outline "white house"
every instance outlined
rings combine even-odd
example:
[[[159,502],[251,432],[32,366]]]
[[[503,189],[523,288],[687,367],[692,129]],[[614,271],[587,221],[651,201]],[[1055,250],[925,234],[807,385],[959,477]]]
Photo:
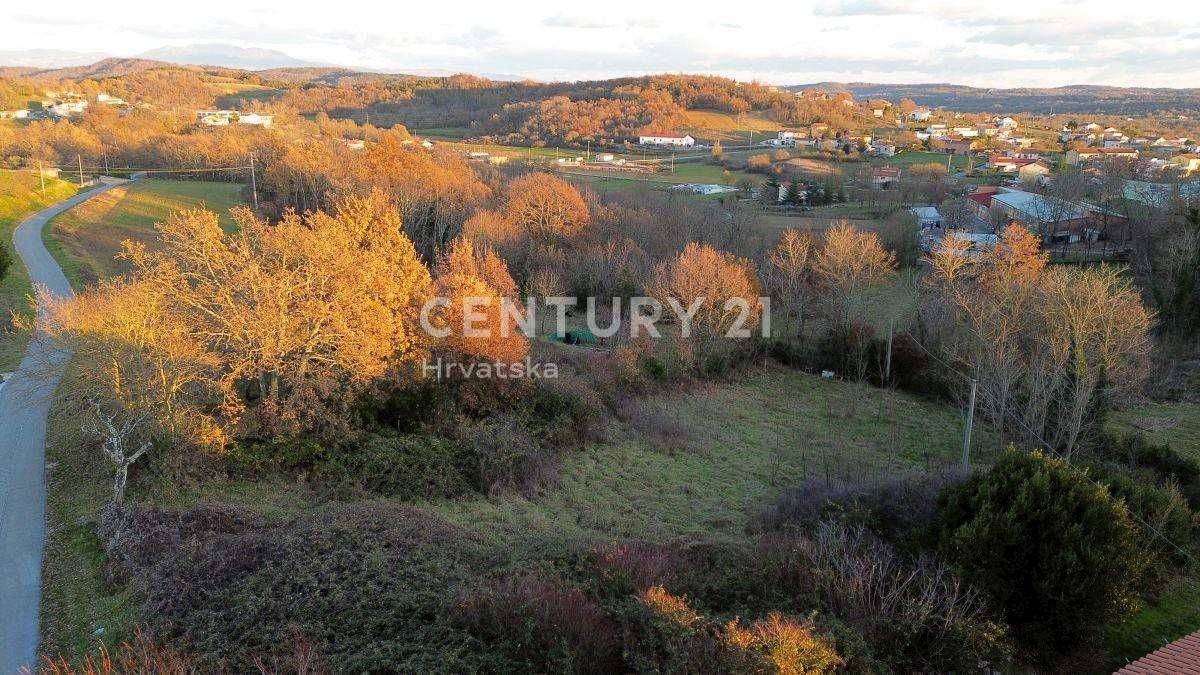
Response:
[[[639,136],[639,145],[690,147],[695,145],[695,140],[691,135],[668,134],[660,134],[656,135],[645,135]]]
[[[925,207],[913,207],[910,210],[917,219],[918,226],[922,229],[941,227],[942,218],[936,207],[928,206]]]
[[[932,111],[926,108],[917,108],[908,114],[908,118],[910,121],[921,122],[928,121],[932,115]]]
[[[233,110],[196,110],[197,124],[204,126],[226,126],[233,123],[256,125],[267,127],[271,126],[273,119],[273,115],[264,115],[252,112],[244,113]]]
[[[777,137],[777,144],[787,146],[795,146],[798,141],[806,139],[809,132],[801,130],[779,130]]]
[[[896,146],[891,142],[876,140],[871,143],[871,151],[878,156],[891,157],[896,154]]]
[[[97,103],[102,103],[102,104],[118,106],[126,105],[126,101],[121,98],[112,96],[103,92],[97,94],[96,99]]]
[[[87,100],[76,97],[69,97],[53,101],[48,110],[53,116],[62,118],[80,115],[85,111],[88,106]]]

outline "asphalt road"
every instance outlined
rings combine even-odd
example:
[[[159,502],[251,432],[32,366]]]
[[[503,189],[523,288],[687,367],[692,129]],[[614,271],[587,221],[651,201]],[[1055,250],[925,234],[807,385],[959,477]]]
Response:
[[[39,631],[40,573],[45,532],[46,484],[44,450],[47,418],[53,392],[71,355],[35,334],[18,369],[0,389],[0,675],[8,675],[34,663]],[[56,296],[68,296],[73,293],[61,269],[42,243],[42,233],[48,219],[114,186],[106,185],[71,198],[28,217],[14,231],[15,250],[25,264],[35,287],[45,287]]]

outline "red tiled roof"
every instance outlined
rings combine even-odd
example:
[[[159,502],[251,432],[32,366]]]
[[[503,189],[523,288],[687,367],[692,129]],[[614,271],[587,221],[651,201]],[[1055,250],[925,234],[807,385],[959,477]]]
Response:
[[[968,199],[976,202],[987,208],[991,208],[993,193],[984,193],[982,194],[971,194],[967,195]]]
[[[1160,674],[1183,675],[1200,675],[1200,630],[1165,646],[1116,671],[1115,675],[1156,675]]]
[[[901,171],[899,168],[891,167],[874,167],[872,173],[872,177],[899,177]]]

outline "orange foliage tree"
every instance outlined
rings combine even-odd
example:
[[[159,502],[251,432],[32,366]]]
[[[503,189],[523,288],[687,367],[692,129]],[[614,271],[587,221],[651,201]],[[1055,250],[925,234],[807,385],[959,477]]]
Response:
[[[543,243],[552,243],[558,240],[570,238],[580,233],[589,221],[589,211],[578,190],[560,178],[544,173],[534,173],[513,180],[507,185],[504,212],[507,218],[523,227],[536,242]]]
[[[700,351],[712,347],[715,339],[727,334],[730,329],[751,330],[758,326],[762,318],[761,288],[750,261],[719,251],[708,245],[693,242],[688,244],[677,256],[656,266],[653,276],[647,287],[648,293],[666,307],[674,302],[686,311],[695,307],[690,324]]]

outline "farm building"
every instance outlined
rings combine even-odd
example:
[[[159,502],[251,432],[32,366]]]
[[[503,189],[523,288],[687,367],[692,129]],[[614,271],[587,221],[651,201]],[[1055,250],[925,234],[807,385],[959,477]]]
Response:
[[[657,135],[645,135],[639,136],[639,145],[690,147],[695,145],[695,140],[691,135],[668,134],[661,134]]]

